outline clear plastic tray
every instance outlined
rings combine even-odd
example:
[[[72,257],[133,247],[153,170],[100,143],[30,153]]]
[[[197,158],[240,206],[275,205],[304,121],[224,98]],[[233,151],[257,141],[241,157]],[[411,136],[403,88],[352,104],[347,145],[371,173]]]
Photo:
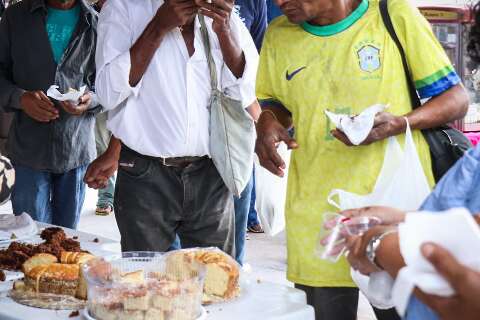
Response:
[[[134,319],[139,318],[151,319],[162,317],[166,320],[176,319],[181,312],[182,319],[193,320],[197,319],[202,312],[201,304],[205,271],[205,267],[197,263],[179,263],[175,265],[169,264],[167,273],[166,255],[160,253],[150,252],[127,252],[122,254],[91,260],[83,267],[83,272],[88,283],[88,303],[87,307],[90,314],[98,320],[109,320],[117,314],[125,318]],[[181,278],[171,277],[171,273],[185,276]]]

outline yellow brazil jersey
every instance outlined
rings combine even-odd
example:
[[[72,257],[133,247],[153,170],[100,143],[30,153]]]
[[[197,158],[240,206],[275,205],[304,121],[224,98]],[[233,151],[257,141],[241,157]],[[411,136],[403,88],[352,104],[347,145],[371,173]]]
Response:
[[[317,259],[314,254],[316,238],[321,226],[323,213],[336,210],[327,203],[327,196],[332,189],[338,188],[360,194],[371,193],[382,164],[386,143],[382,141],[369,146],[347,147],[332,137],[330,133],[333,127],[324,114],[325,109],[338,113],[357,114],[369,106],[379,103],[390,105],[388,111],[396,115],[404,115],[412,111],[400,55],[384,26],[380,14],[378,0],[364,0],[350,16],[336,24],[327,26],[297,25],[290,23],[286,17],[277,18],[268,28],[262,48],[257,81],[257,95],[262,104],[287,108],[292,113],[295,129],[295,136],[300,147],[293,153],[289,175],[286,209],[288,256],[288,279],[296,283],[312,286],[353,286],[346,261],[332,264]],[[423,98],[435,96],[459,83],[459,79],[440,45],[435,38],[427,21],[405,0],[389,0],[389,8],[396,31],[407,54],[407,58],[417,90]],[[418,130],[414,136],[418,151],[429,180],[433,184],[428,146]]]

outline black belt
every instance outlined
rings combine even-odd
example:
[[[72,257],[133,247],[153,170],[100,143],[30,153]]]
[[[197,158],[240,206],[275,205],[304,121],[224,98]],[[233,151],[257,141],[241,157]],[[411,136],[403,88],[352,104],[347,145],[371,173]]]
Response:
[[[186,167],[193,163],[204,160],[209,159],[209,156],[198,156],[176,157],[169,157],[171,158],[157,157],[149,156],[141,154],[131,149],[122,143],[122,149],[125,149],[127,152],[132,153],[139,157],[159,162],[163,165],[169,167],[185,168]]]

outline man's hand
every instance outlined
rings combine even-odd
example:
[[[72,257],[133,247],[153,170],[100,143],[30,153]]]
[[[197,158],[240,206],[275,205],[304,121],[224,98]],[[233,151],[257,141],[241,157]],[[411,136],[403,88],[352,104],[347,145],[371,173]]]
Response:
[[[298,148],[297,142],[289,136],[288,131],[270,113],[265,112],[260,115],[257,125],[257,139],[255,149],[260,161],[260,164],[265,168],[274,174],[280,177],[284,177],[284,169],[286,168],[286,164],[277,152],[277,147],[280,142],[284,141],[289,149],[294,149]]]
[[[61,101],[59,102],[61,106],[65,111],[66,112],[72,115],[79,116],[83,114],[83,113],[87,111],[91,103],[91,95],[90,93],[86,93],[81,97],[79,98],[78,105],[75,105],[69,101]]]
[[[102,189],[106,187],[108,183],[108,179],[116,172],[118,168],[119,154],[108,150],[100,156],[89,165],[86,173],[84,178],[84,182],[91,188],[96,189]]]
[[[360,145],[369,145],[375,142],[383,140],[389,137],[398,135],[405,132],[406,128],[406,122],[403,116],[395,116],[386,112],[382,112],[377,114],[374,121],[374,125],[370,133],[365,140]],[[331,131],[331,133],[334,137],[342,142],[348,146],[353,146],[353,145],[348,138],[342,131],[336,129]]]
[[[160,7],[157,12],[155,19],[166,32],[174,28],[183,26],[183,25],[187,24],[198,11],[198,7],[193,0],[166,0]]]
[[[212,0],[212,3],[209,3],[204,0],[196,0],[197,6],[201,7],[200,12],[203,15],[209,17],[213,20],[212,28],[217,35],[228,33],[230,32],[230,18],[234,5],[234,0]]]
[[[448,281],[455,291],[456,295],[450,298],[440,297],[426,294],[417,289],[415,293],[417,297],[435,311],[439,315],[442,320],[475,320],[479,319],[480,311],[480,304],[478,299],[480,296],[480,273],[464,266],[458,263],[454,257],[446,250],[434,244],[425,244],[422,248],[423,255],[431,262],[439,273]]]
[[[356,209],[347,210],[339,213],[341,215],[347,218],[362,217],[375,217],[380,219],[382,225],[396,225],[404,221],[405,217],[405,212],[394,208],[389,207],[377,206],[370,206],[372,207],[367,207]]]
[[[59,111],[55,107],[52,101],[46,96],[44,92],[40,91],[30,91],[23,94],[20,99],[20,103],[23,111],[30,117],[35,120],[41,122],[49,122],[58,118],[59,116]]]

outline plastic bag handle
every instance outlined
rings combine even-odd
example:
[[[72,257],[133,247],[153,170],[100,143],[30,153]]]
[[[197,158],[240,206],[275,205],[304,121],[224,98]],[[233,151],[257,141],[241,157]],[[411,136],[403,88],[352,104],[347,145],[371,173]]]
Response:
[[[333,199],[335,196],[339,196],[340,194],[339,189],[333,189],[328,196],[327,201],[329,204],[335,207],[340,210],[341,210],[341,208],[339,204]]]

